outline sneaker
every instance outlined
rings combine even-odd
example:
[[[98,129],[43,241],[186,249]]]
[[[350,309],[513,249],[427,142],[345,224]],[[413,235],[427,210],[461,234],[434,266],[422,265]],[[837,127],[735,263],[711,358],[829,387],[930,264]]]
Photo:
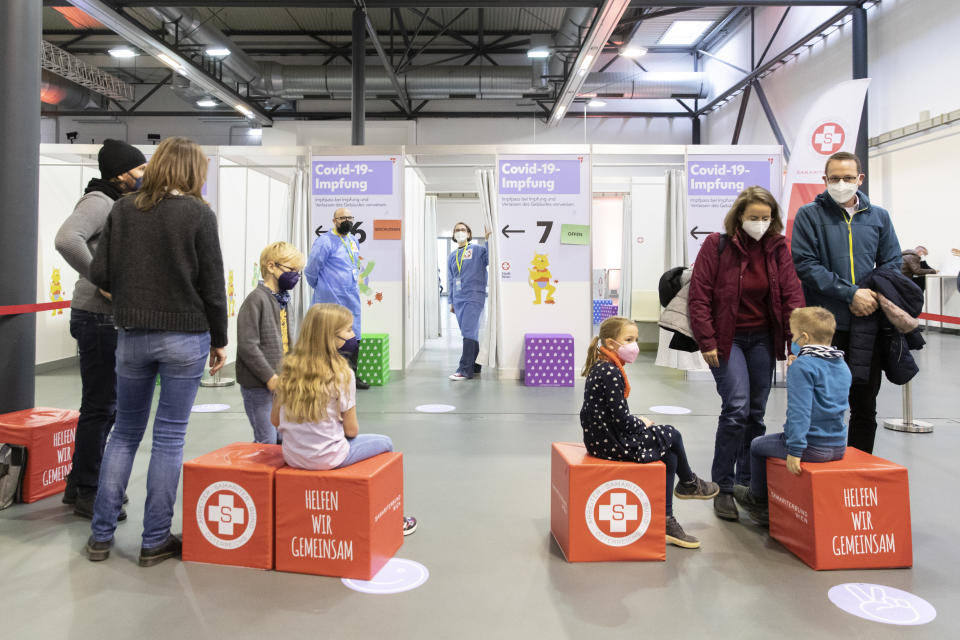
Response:
[[[682,548],[695,549],[700,547],[700,543],[697,538],[686,533],[673,515],[666,518],[666,542]]]
[[[759,525],[765,527],[769,527],[769,515],[768,502],[756,497],[750,492],[748,487],[741,485],[735,485],[733,495],[737,503],[747,511],[751,518]]]
[[[449,379],[453,381],[458,381],[467,380],[468,378],[457,371],[456,373],[449,375]]]
[[[370,384],[365,382],[358,377],[356,377],[355,380],[356,385],[356,389],[361,390],[366,390],[370,389]]]
[[[111,548],[113,544],[113,539],[102,542],[95,541],[92,535],[88,540],[85,549],[89,560],[93,562],[105,561],[109,556]]]
[[[94,515],[94,505],[96,496],[95,492],[86,494],[84,493],[79,493],[75,500],[73,513],[87,519],[92,519]],[[128,518],[125,510],[121,508],[116,521],[120,522],[124,521]]]
[[[724,520],[733,521],[739,520],[739,513],[732,493],[719,493],[714,499],[714,510],[717,517]]]
[[[403,516],[403,535],[406,536],[411,534],[415,532],[417,528],[417,518],[410,516]]]
[[[144,567],[148,567],[153,566],[169,558],[180,558],[182,547],[181,537],[176,535],[170,534],[166,541],[155,547],[145,548],[141,547],[139,559],[139,566]]]
[[[75,503],[77,499],[78,493],[78,487],[75,485],[73,485],[68,481],[64,490],[62,501],[63,504],[71,505]]]
[[[679,482],[676,486],[673,495],[679,499],[694,499],[705,500],[713,498],[719,494],[719,487],[716,483],[705,481],[695,476],[693,480],[688,482]]]

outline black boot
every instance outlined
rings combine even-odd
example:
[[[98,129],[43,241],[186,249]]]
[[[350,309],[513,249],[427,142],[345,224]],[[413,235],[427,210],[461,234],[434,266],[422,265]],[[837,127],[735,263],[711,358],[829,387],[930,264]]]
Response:
[[[348,357],[348,362],[355,375],[356,387],[359,390],[366,390],[370,388],[369,384],[361,380],[357,374],[358,362],[359,349]]]

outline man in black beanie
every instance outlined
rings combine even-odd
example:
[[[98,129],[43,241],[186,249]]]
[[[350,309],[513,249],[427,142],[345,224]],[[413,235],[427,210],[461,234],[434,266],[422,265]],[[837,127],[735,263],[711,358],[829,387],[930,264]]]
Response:
[[[71,302],[70,332],[77,341],[81,374],[82,397],[73,457],[73,465],[62,502],[74,505],[74,513],[91,519],[98,485],[99,471],[107,436],[114,423],[116,404],[115,354],[117,342],[117,332],[113,324],[112,307],[108,294],[100,290],[86,278],[101,232],[115,201],[124,195],[138,189],[146,167],[146,159],[138,149],[121,141],[106,139],[98,155],[101,177],[90,180],[82,197],[57,233],[55,244],[57,251],[79,275]],[[127,514],[121,512],[121,521]]]

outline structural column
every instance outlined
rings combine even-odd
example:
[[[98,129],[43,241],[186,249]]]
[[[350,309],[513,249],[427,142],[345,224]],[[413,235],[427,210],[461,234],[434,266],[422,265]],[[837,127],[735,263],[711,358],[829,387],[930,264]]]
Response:
[[[691,143],[695,145],[701,144],[701,121],[698,115],[691,118],[692,130]]]
[[[0,265],[4,278],[0,293],[0,306],[30,304],[36,303],[37,285],[37,263],[39,178],[41,19],[42,3],[35,0],[3,0],[0,4],[0,86],[7,88],[0,97]],[[35,313],[0,316],[0,414],[33,407],[36,330]]]
[[[366,16],[362,9],[357,8],[353,10],[352,21],[352,96],[351,109],[352,145],[363,145],[365,137],[365,58]]]
[[[868,38],[866,9],[861,6],[853,10],[852,17],[852,41],[853,79],[868,78]],[[868,195],[868,185],[869,173],[866,169],[869,160],[868,155],[868,148],[869,140],[868,133],[869,91],[865,97],[855,151],[863,164],[866,174],[861,190]]]

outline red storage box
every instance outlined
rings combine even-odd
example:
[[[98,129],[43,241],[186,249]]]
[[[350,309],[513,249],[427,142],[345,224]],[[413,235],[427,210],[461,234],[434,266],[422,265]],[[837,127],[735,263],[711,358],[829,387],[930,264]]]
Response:
[[[310,471],[286,467],[276,472],[276,570],[283,571],[370,580],[397,551],[403,542],[403,477],[402,454],[394,452],[381,454],[344,468],[326,471]]]
[[[582,443],[553,443],[551,465],[551,531],[568,562],[634,560],[665,560],[665,465],[661,462],[643,464],[602,460],[589,455]]]
[[[284,466],[280,445],[248,443],[235,443],[184,463],[183,470],[183,560],[266,569],[274,568],[274,484],[276,471]]]
[[[911,567],[912,563],[912,543],[908,475],[905,467],[849,447],[842,460],[823,463],[802,463],[803,474],[796,476],[787,471],[784,460],[767,458],[770,535],[812,568],[818,570]]]
[[[77,411],[43,407],[29,409],[0,415],[0,443],[24,446],[27,450],[27,462],[22,484],[22,501],[28,503],[63,492],[66,480],[71,470],[76,428],[79,415]]]

